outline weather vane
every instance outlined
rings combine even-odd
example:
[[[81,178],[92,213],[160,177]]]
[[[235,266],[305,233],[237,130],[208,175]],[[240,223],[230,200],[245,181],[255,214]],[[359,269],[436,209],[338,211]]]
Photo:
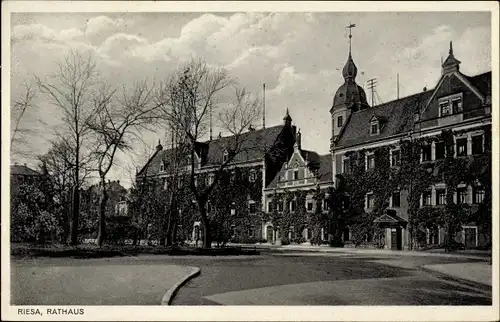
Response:
[[[352,32],[352,28],[356,27],[356,25],[351,23],[345,28],[349,28],[349,52],[351,52],[351,44]]]

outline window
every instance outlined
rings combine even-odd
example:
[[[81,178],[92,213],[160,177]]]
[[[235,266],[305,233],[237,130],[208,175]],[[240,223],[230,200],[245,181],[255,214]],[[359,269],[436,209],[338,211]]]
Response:
[[[452,111],[450,107],[449,101],[445,101],[440,103],[440,116],[444,116],[451,115],[452,113]]]
[[[422,206],[430,206],[431,204],[431,196],[432,196],[430,191],[424,191],[422,195]]]
[[[378,122],[374,123],[371,123],[371,128],[370,133],[371,135],[375,135],[379,133],[379,126]]]
[[[456,140],[457,151],[457,155],[458,157],[463,156],[467,156],[467,138],[461,138]]]
[[[278,212],[283,212],[284,207],[283,206],[283,202],[277,202],[278,210]]]
[[[299,172],[298,170],[294,170],[293,173],[293,180],[298,180],[299,178]]]
[[[290,211],[293,212],[296,210],[296,202],[295,200],[291,200],[290,203]]]
[[[483,188],[481,187],[476,186],[474,187],[473,188],[473,202],[474,204],[478,204],[483,202],[485,193]]]
[[[160,170],[158,171],[163,172],[165,171],[165,167],[163,161],[162,161],[160,165]]]
[[[350,164],[349,159],[344,159],[343,162],[343,173],[347,173],[346,174],[350,173]]]
[[[477,136],[472,136],[472,154],[482,154],[483,152],[483,136],[481,135],[475,135]]]
[[[427,145],[429,144],[422,146],[421,151],[422,149],[422,161],[424,162],[433,160],[432,159],[432,153],[431,149],[432,149],[431,145]]]
[[[446,193],[445,189],[436,189],[436,205],[442,205],[446,204]]]
[[[432,228],[428,230],[428,234],[429,242],[430,245],[435,245],[439,244],[439,229],[437,228]]]
[[[250,170],[249,177],[249,182],[255,182],[256,180],[256,174],[254,170],[252,170],[251,172]]]
[[[400,207],[400,192],[398,191],[394,192],[393,191],[392,198],[392,206],[393,208]]]
[[[436,142],[435,145],[435,156],[436,160],[444,159],[445,157],[445,143],[443,142]]]
[[[467,188],[465,187],[461,188],[458,188],[457,191],[457,204],[462,204],[467,203]]]
[[[391,161],[391,166],[399,166],[401,163],[401,155],[400,150],[394,150],[393,152],[392,150]]]
[[[198,179],[196,176],[194,179],[194,184],[196,188],[198,185]]]
[[[214,174],[209,174],[208,178],[209,182],[209,184],[212,184],[214,182],[215,176]]]
[[[270,213],[274,211],[273,206],[273,202],[271,201],[269,202],[268,203],[268,212]]]
[[[255,226],[254,225],[251,225],[247,226],[248,231],[248,235],[249,237],[253,237],[254,235],[255,230]]]
[[[228,159],[228,155],[229,157],[228,151],[224,151],[223,158],[223,162],[226,162]]]
[[[256,206],[255,202],[250,202],[249,205],[249,213],[251,214],[255,214],[256,212]]]
[[[210,202],[207,202],[207,213],[211,213],[212,209],[212,206]]]
[[[374,206],[374,198],[373,194],[367,194],[366,197],[366,208],[369,209],[373,208]]]
[[[337,126],[338,128],[342,127],[343,123],[343,116],[339,116],[337,119]]]
[[[178,188],[181,188],[183,184],[183,182],[182,178],[179,177],[178,180],[177,185],[178,183]]]
[[[164,178],[163,181],[163,186],[164,190],[167,190],[168,188],[168,182],[167,178]]]
[[[307,201],[307,209],[308,211],[312,211],[313,209],[313,202],[311,201]]]
[[[452,113],[456,114],[462,112],[462,99],[459,97],[452,99]]]
[[[369,154],[371,155],[367,155],[367,166],[366,164],[367,170],[374,169],[375,167],[375,158],[374,154]]]
[[[329,206],[328,199],[324,199],[323,204],[323,210],[328,210],[329,208]]]

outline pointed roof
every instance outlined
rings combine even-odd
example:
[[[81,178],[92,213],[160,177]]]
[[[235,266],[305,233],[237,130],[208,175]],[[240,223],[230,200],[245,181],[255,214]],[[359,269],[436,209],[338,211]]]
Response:
[[[290,109],[286,108],[286,113],[283,119],[285,121],[291,122],[292,120],[291,116],[290,115],[289,110]]]
[[[453,50],[452,41],[450,41],[450,45],[449,54],[445,61],[442,64],[443,71],[442,69],[443,74],[446,73],[459,70],[459,65],[461,62],[457,59],[454,57]]]
[[[349,51],[348,58],[346,63],[342,71],[342,74],[346,82],[353,83],[355,83],[355,79],[357,75],[357,68],[352,58],[351,51]]]

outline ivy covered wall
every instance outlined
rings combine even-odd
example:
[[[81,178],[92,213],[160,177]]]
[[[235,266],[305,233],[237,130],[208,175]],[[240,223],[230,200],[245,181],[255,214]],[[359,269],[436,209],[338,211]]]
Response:
[[[480,232],[491,237],[491,130],[488,125],[473,130],[483,130],[484,153],[459,157],[455,157],[455,146],[454,137],[466,134],[466,131],[454,132],[447,130],[436,136],[401,140],[398,146],[381,146],[376,148],[353,151],[346,153],[350,171],[343,174],[346,186],[346,191],[351,203],[351,211],[357,219],[351,227],[353,239],[362,242],[372,231],[375,237],[382,232],[372,220],[383,214],[384,210],[388,208],[392,191],[401,191],[401,199],[406,199],[398,209],[398,214],[407,221],[414,248],[425,242],[425,229],[443,227],[446,235],[445,240],[450,241],[462,229],[462,225],[470,223],[480,226]],[[467,186],[479,185],[483,187],[485,193],[483,202],[478,205],[457,204],[455,194],[460,184]],[[435,184],[443,184],[446,188],[446,205],[421,207],[421,195]],[[444,142],[447,156],[440,160],[421,162],[421,151],[424,146],[432,144],[432,142]],[[401,155],[401,162],[399,166],[391,167],[390,150],[399,148]],[[366,154],[374,154],[375,165],[373,169],[366,170]],[[365,209],[367,193],[373,193],[373,208]]]

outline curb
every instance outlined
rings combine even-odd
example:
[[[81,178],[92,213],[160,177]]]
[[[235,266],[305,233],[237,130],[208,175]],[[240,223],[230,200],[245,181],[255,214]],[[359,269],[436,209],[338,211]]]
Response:
[[[420,265],[420,269],[437,277],[441,279],[458,283],[463,284],[471,288],[475,288],[481,290],[481,291],[492,292],[492,285],[488,285],[480,282],[471,281],[466,279],[453,276],[437,271],[428,268]]]
[[[309,249],[289,248],[291,249],[281,248],[271,250],[271,252],[285,252],[308,253],[312,252],[323,253],[339,253],[359,255],[378,256],[397,256],[430,257],[452,258],[461,259],[468,259],[482,261],[487,261],[489,257],[485,256],[479,256],[464,254],[431,253],[419,252],[409,253],[411,252],[398,251],[390,252],[392,251],[382,252],[369,252],[371,251],[366,252],[346,249],[340,250],[334,250],[313,248]]]
[[[186,275],[178,282],[168,290],[167,291],[164,295],[161,302],[161,305],[171,305],[171,303],[179,289],[184,285],[190,280],[195,277],[200,275],[201,271],[201,269],[197,267],[192,267],[191,271]]]

